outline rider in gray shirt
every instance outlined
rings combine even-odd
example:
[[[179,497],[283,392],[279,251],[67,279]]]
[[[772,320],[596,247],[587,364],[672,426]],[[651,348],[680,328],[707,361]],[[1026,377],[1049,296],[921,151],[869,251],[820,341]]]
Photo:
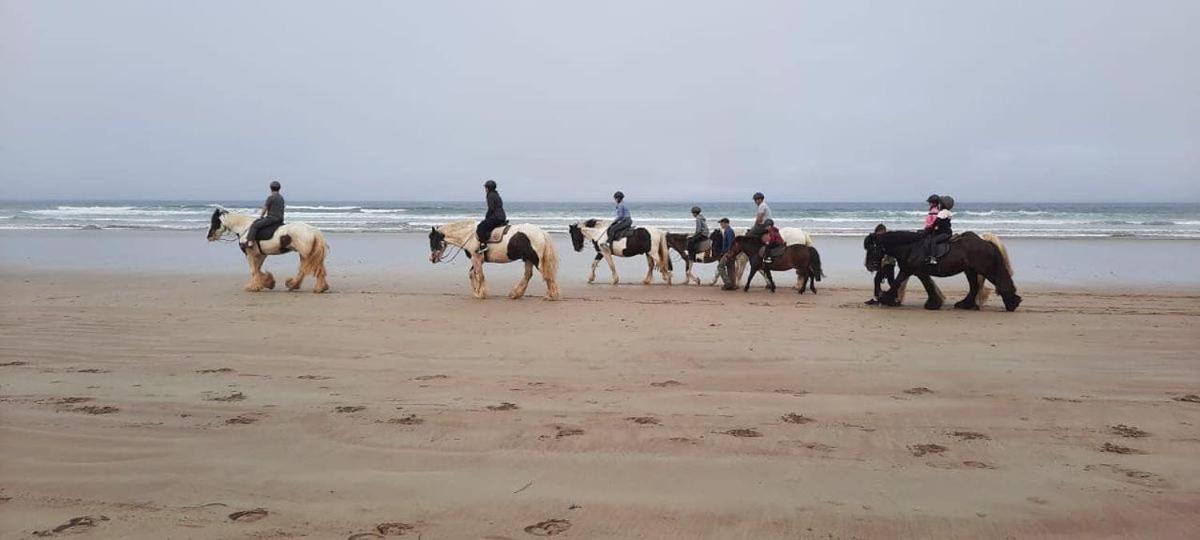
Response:
[[[261,248],[256,239],[257,231],[262,228],[283,223],[285,207],[285,201],[280,192],[281,186],[278,181],[272,181],[270,185],[271,193],[266,200],[260,214],[260,218],[253,222],[248,228],[243,249],[249,249],[252,243],[257,246],[261,252]]]

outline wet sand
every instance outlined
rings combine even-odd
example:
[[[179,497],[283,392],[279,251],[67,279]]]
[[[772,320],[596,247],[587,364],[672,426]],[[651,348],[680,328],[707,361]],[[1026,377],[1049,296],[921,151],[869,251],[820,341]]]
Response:
[[[705,287],[581,285],[579,262],[564,264],[565,302],[542,302],[536,281],[524,301],[469,299],[463,267],[404,273],[333,269],[333,294],[241,292],[241,268],[221,259],[224,274],[0,269],[0,538],[28,538],[40,530],[98,538],[376,538],[386,532],[424,538],[626,538],[1111,537],[1186,538],[1200,523],[1200,397],[1199,331],[1200,297],[1187,287],[1116,295],[1041,286],[1015,314],[1002,312],[995,300],[980,312],[924,311],[917,293],[900,309],[867,308],[864,288],[823,287],[819,294],[724,293]],[[500,293],[512,282],[502,271],[492,286]]]

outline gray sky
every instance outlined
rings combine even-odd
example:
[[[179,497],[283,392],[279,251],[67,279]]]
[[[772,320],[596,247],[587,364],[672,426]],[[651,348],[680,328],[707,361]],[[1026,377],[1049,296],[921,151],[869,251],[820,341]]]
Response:
[[[618,187],[635,200],[742,200],[758,189],[780,201],[922,200],[930,191],[952,192],[961,200],[1199,201],[1200,187],[1200,1],[1141,1],[667,2],[224,2],[0,0],[0,198],[258,199],[270,178],[279,178],[292,199],[477,199],[482,181],[494,177],[511,200],[605,200]]]

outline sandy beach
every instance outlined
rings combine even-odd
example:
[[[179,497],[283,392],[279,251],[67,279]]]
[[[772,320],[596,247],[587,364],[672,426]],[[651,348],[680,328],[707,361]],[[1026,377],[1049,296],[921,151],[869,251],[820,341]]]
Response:
[[[242,268],[224,246],[214,272],[185,268],[136,272],[5,266],[0,279],[0,538],[27,538],[42,534],[105,538],[376,538],[395,534],[424,538],[813,538],[938,537],[1029,538],[1103,537],[1186,538],[1200,525],[1200,437],[1199,293],[1190,286],[1138,290],[1027,286],[1021,311],[1005,314],[994,301],[981,312],[922,311],[920,294],[899,309],[868,308],[865,272],[825,285],[818,295],[719,292],[708,287],[583,285],[580,256],[564,261],[564,302],[542,302],[539,282],[522,301],[470,299],[462,266],[397,272],[363,266],[331,270],[332,293],[244,293]],[[511,283],[512,268],[496,275],[494,289],[502,293]],[[295,263],[286,258],[273,267],[277,274]]]

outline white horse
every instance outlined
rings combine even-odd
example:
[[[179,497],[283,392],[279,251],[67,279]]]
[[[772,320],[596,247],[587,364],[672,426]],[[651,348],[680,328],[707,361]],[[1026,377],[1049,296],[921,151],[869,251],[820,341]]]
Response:
[[[476,234],[477,221],[457,221],[433,228],[429,235],[431,252],[430,259],[435,264],[441,261],[448,244],[456,246],[471,254],[472,265],[470,280],[474,297],[483,300],[487,295],[487,284],[482,266],[483,262],[496,263],[507,263],[519,260],[525,263],[524,277],[514,286],[509,295],[513,299],[524,297],[534,269],[538,268],[547,287],[547,293],[543,300],[558,300],[561,294],[556,275],[559,263],[557,251],[549,234],[533,224],[504,225],[494,230],[489,242],[489,250],[483,255],[476,253],[479,243]]]
[[[607,228],[610,223],[604,220],[590,219],[570,225],[569,230],[575,251],[582,251],[585,239],[591,241],[598,251],[593,261],[588,281],[589,284],[594,282],[596,270],[600,260],[605,260],[608,264],[612,277],[611,283],[615,285],[619,283],[619,277],[612,256],[629,257],[645,254],[648,264],[648,271],[642,283],[647,285],[651,283],[655,268],[659,269],[663,279],[669,286],[672,282],[672,269],[665,230],[651,228],[636,228],[634,234],[617,240],[610,247],[607,241]]]
[[[320,230],[303,223],[288,223],[278,227],[270,238],[251,243],[251,247],[243,249],[251,270],[251,279],[244,289],[249,292],[255,292],[276,287],[273,273],[262,271],[262,265],[268,255],[284,254],[293,251],[299,253],[300,263],[297,275],[286,280],[287,289],[294,290],[300,288],[306,275],[311,274],[317,279],[313,292],[320,293],[328,290],[325,263],[328,246]],[[207,237],[210,242],[218,240],[228,232],[235,233],[240,240],[254,221],[254,217],[230,212],[219,207],[213,213]]]

